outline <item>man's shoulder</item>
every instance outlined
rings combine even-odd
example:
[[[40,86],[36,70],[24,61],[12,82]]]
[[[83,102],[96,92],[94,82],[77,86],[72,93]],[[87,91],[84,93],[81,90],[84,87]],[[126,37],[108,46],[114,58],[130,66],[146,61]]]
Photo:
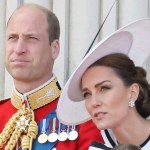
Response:
[[[6,99],[0,100],[0,105],[3,105],[11,103],[10,98]]]
[[[0,101],[0,105],[1,109],[7,107],[7,109],[11,107],[12,106],[10,98],[7,99],[1,100]]]
[[[15,107],[13,107],[12,103],[11,105],[11,100],[9,99],[4,100],[0,101],[0,120],[2,120],[1,123],[0,127],[0,131],[1,133],[4,128],[6,124],[12,116],[15,112],[16,114],[16,110],[17,111]]]

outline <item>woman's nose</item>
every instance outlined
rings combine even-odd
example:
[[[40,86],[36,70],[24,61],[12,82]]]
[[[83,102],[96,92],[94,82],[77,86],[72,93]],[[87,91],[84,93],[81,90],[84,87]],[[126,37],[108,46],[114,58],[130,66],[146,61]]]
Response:
[[[91,105],[94,106],[98,106],[102,105],[102,101],[101,100],[100,95],[96,94],[93,94],[91,98]]]

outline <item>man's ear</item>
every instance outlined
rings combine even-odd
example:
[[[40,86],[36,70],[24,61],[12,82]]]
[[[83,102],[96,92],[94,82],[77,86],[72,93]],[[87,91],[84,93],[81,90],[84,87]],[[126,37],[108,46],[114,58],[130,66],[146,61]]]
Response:
[[[137,99],[139,95],[139,90],[140,88],[138,84],[137,83],[133,83],[130,87],[129,91],[130,89],[129,94],[130,92],[129,96],[129,100],[134,101],[134,103]]]
[[[58,57],[60,50],[60,45],[59,40],[55,39],[57,40],[55,40],[51,43],[52,57],[54,60]]]

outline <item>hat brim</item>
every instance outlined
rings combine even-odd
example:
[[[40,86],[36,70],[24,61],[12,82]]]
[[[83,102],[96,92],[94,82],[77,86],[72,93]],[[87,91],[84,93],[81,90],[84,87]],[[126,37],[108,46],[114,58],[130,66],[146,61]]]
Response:
[[[64,88],[60,96],[57,107],[57,116],[60,121],[65,124],[71,125],[74,124],[76,125],[84,122],[90,119],[91,118],[85,107],[85,101],[82,95],[80,87],[80,81],[83,74],[87,68],[97,60],[109,54],[114,53],[121,53],[129,55],[136,65],[141,66],[143,65],[144,61],[149,53],[150,46],[150,42],[148,41],[150,38],[150,21],[149,19],[145,19],[133,23],[115,32],[108,37],[103,40],[99,43],[88,53],[75,70],[69,79]],[[138,59],[137,59],[136,55],[139,55]],[[147,38],[144,37],[146,36]]]

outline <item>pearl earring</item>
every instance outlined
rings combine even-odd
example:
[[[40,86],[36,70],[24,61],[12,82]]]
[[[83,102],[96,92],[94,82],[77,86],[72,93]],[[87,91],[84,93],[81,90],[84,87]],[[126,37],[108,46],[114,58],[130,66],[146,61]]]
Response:
[[[131,100],[130,102],[129,100],[128,106],[130,107],[134,107],[135,106],[135,102]]]

